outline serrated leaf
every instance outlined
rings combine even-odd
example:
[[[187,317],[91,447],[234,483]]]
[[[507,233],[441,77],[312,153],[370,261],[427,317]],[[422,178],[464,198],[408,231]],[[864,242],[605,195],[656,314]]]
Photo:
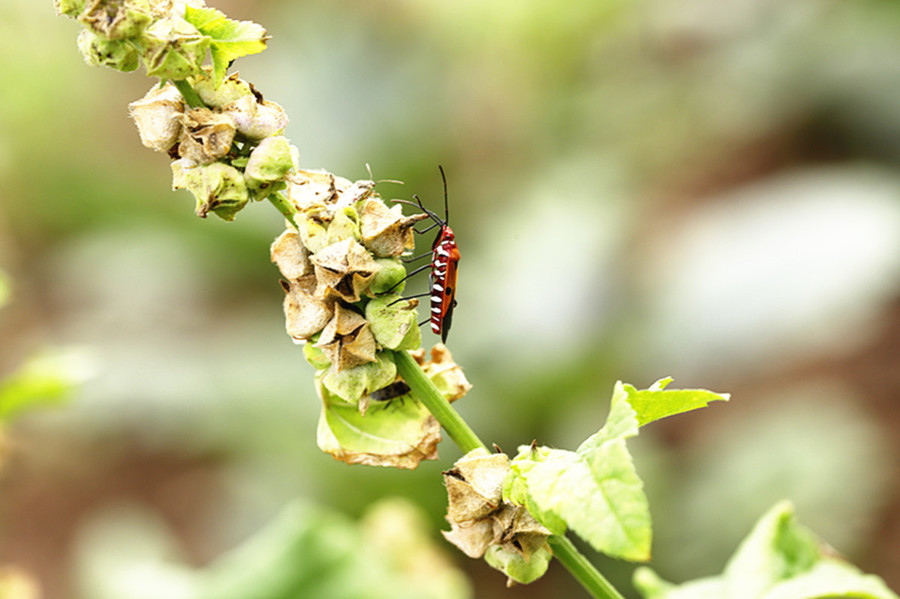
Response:
[[[636,561],[650,558],[651,526],[648,502],[624,440],[636,435],[638,430],[636,417],[623,393],[614,396],[609,417],[603,428],[583,443],[576,452],[545,448],[521,448],[520,453],[511,463],[513,475],[522,481],[510,480],[506,486],[536,519],[556,534],[561,534],[567,526],[597,550],[614,557]]]
[[[672,379],[668,377],[658,381],[647,390],[637,390],[633,385],[617,383],[614,394],[625,393],[628,401],[636,413],[639,426],[643,426],[651,422],[673,415],[705,407],[712,401],[728,401],[731,397],[727,394],[721,394],[702,389],[689,389],[665,390]]]
[[[213,77],[215,86],[218,87],[224,79],[225,73],[230,63],[237,58],[261,52],[265,49],[268,36],[264,27],[250,21],[236,21],[227,18],[225,14],[213,8],[194,8],[187,5],[185,19],[205,35],[211,37],[210,51],[213,64]]]

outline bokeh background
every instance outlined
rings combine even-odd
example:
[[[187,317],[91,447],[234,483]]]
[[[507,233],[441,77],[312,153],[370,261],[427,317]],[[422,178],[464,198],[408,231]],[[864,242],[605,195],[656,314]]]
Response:
[[[674,582],[716,573],[755,520],[779,498],[793,499],[800,519],[861,567],[900,589],[900,67],[900,3],[824,0],[522,0],[215,2],[229,16],[263,23],[273,37],[266,53],[239,60],[241,75],[286,109],[292,120],[286,133],[300,150],[302,165],[356,178],[401,179],[378,187],[386,198],[420,194],[433,209],[441,206],[440,163],[448,173],[452,223],[462,252],[458,300],[449,346],[475,387],[457,407],[482,438],[510,452],[529,441],[571,449],[600,426],[615,379],[644,387],[669,374],[677,385],[732,393],[732,402],[646,428],[633,448],[649,494],[655,526],[653,567]],[[381,497],[407,496],[425,512],[424,532],[468,576],[476,597],[577,597],[581,592],[558,565],[534,585],[507,592],[502,575],[453,551],[438,536],[446,501],[438,473],[459,456],[453,444],[442,444],[441,460],[408,473],[338,463],[315,448],[318,408],[309,368],[283,331],[280,286],[267,249],[284,224],[268,205],[250,206],[232,223],[194,218],[188,192],[171,192],[168,159],[142,148],[125,108],[153,84],[144,76],[87,67],[75,46],[78,24],[55,16],[50,1],[4,0],[0,7],[0,260],[12,288],[11,302],[0,313],[0,373],[12,373],[33,357],[56,349],[75,350],[91,376],[63,404],[22,417],[6,428],[0,488],[0,562],[30,573],[47,599],[111,597],[112,555],[135,562],[164,546],[189,568],[201,568],[264,526],[291,501],[354,521]],[[632,567],[587,553],[627,592]]]

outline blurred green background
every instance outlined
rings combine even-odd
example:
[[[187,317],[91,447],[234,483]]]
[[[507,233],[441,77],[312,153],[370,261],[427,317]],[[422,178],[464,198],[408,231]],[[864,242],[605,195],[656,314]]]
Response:
[[[582,0],[229,2],[214,3],[232,18],[255,20],[273,35],[267,52],[238,61],[240,72],[293,118],[286,133],[300,150],[302,165],[354,178],[401,179],[378,187],[385,197],[421,196],[430,207],[440,208],[439,163],[448,171],[452,223],[462,252],[457,309],[448,345],[475,388],[456,406],[482,438],[510,452],[529,441],[571,449],[600,426],[616,378],[644,387],[669,374],[677,385],[732,393],[732,402],[654,425],[635,444],[638,469],[645,478],[655,525],[653,567],[675,582],[716,572],[755,519],[781,497],[795,500],[799,518],[857,564],[900,589],[900,73],[900,4],[880,1],[794,0]],[[94,376],[64,405],[22,418],[6,429],[0,488],[0,564],[15,564],[36,578],[46,599],[108,597],[90,567],[124,534],[136,546],[159,534],[191,566],[201,567],[255,532],[294,499],[358,519],[377,498],[408,496],[427,513],[426,533],[469,575],[477,598],[582,596],[558,565],[536,584],[507,592],[500,574],[455,552],[438,537],[447,501],[438,474],[459,456],[451,443],[442,444],[441,460],[409,473],[341,464],[318,451],[312,370],[284,332],[277,270],[269,263],[268,246],[284,226],[278,213],[264,205],[250,206],[232,223],[194,218],[188,192],[171,192],[168,159],[142,148],[126,107],[153,84],[144,76],[87,67],[75,46],[78,24],[55,16],[50,1],[4,0],[0,9],[0,263],[11,284],[11,303],[0,312],[0,377],[47,348],[77,346],[90,356]],[[631,567],[588,554],[626,591]]]

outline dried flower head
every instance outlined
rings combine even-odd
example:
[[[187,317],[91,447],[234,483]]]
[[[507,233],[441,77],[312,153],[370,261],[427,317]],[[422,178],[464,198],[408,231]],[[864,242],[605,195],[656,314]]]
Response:
[[[236,132],[234,124],[228,116],[220,114],[204,107],[188,110],[176,116],[182,126],[178,150],[179,156],[198,164],[209,164],[225,156],[230,149]]]
[[[324,352],[333,366],[335,372],[340,372],[370,362],[374,362],[376,358],[376,344],[375,339],[370,330],[368,321],[360,314],[337,301],[332,319],[325,326],[316,346]]]
[[[323,299],[335,295],[347,302],[358,302],[373,277],[378,267],[371,255],[357,242],[352,239],[344,239],[328,246],[315,253],[311,258],[315,271],[317,282],[316,296]]]
[[[77,19],[95,33],[109,40],[120,40],[137,37],[150,23],[152,19],[148,0],[87,0]]]
[[[156,21],[145,29],[143,39],[145,44],[144,59],[147,75],[163,79],[182,80],[201,71],[202,65],[211,41],[209,37],[202,34],[192,25],[180,16],[170,16]]]
[[[522,507],[503,501],[502,491],[503,483],[510,471],[509,457],[503,453],[489,454],[486,450],[480,449],[471,452],[456,462],[453,468],[443,473],[448,493],[448,508],[447,519],[451,525],[451,530],[443,532],[445,538],[471,557],[481,558],[490,547],[499,546],[504,551],[520,555],[526,562],[537,552],[545,548],[550,532],[538,522]]]

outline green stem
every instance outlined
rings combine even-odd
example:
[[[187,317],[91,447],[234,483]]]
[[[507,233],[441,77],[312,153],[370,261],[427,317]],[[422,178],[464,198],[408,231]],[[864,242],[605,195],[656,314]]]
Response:
[[[172,82],[173,84],[178,90],[189,107],[194,108],[202,107],[205,105],[197,93],[187,80],[177,80]]]
[[[414,397],[421,401],[447,432],[460,449],[467,453],[472,450],[479,448],[488,449],[485,445],[452,407],[408,352],[404,351],[394,352],[395,362],[400,375],[409,386]]]
[[[269,194],[268,199],[273,206],[293,225],[295,229],[299,229],[295,221],[296,211],[294,207],[280,192]]]
[[[611,584],[578,550],[568,538],[562,535],[552,535],[548,540],[554,555],[583,587],[596,599],[625,599]]]

